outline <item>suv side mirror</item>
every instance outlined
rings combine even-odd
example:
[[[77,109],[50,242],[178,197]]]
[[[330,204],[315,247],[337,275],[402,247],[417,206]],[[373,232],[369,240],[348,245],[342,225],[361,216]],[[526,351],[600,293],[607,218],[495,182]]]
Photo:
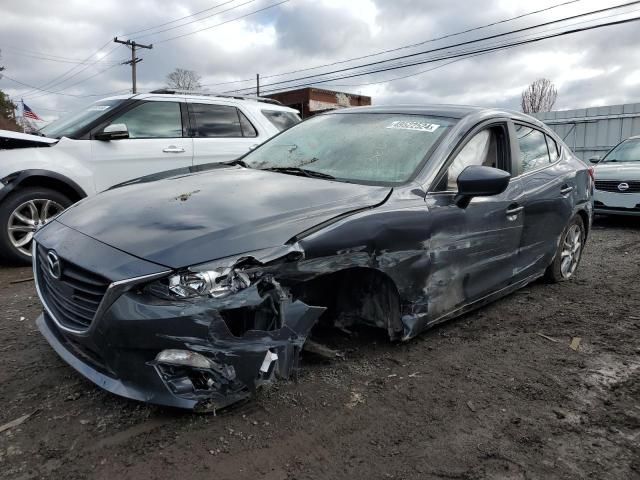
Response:
[[[95,133],[95,138],[99,140],[110,140],[125,139],[129,138],[128,128],[127,128],[126,124],[111,124],[104,128],[102,132]]]
[[[509,183],[511,177],[510,173],[496,168],[484,166],[469,166],[460,173],[457,179],[458,193],[454,198],[455,204],[461,208],[466,208],[473,197],[480,196],[490,196],[497,195],[505,191]]]
[[[595,164],[599,163],[602,159],[602,157],[598,155],[597,155],[589,158],[589,162]]]

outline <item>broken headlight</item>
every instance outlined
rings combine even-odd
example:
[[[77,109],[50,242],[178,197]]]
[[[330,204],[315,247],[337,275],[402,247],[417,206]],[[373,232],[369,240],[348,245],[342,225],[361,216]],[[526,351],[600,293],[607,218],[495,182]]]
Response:
[[[183,299],[202,297],[222,298],[248,288],[260,280],[264,274],[269,272],[274,265],[278,265],[283,262],[300,260],[304,254],[298,244],[290,245],[257,251],[196,266],[175,273],[168,277],[158,280],[147,286],[148,291],[153,294],[165,298],[174,299],[178,298]]]
[[[205,270],[195,271],[191,270],[173,275],[166,279],[168,292],[174,296],[180,298],[190,298],[202,296],[209,296],[215,298],[221,298],[249,287],[256,280],[260,277],[260,272],[255,270],[249,273],[240,269],[230,268],[220,268],[213,270]]]

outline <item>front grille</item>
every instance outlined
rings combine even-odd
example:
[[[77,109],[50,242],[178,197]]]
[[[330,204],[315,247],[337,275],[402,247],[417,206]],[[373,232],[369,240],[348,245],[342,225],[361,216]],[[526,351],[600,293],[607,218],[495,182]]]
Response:
[[[48,250],[37,244],[37,255],[36,264],[39,289],[42,301],[61,325],[69,329],[82,331],[88,329],[109,286],[110,282],[104,278],[61,258],[61,274],[59,279],[54,277],[50,271],[47,256]]]
[[[640,181],[609,180],[596,180],[595,185],[595,189],[602,191],[620,193],[640,193]],[[626,190],[622,191],[617,187],[622,183],[626,183],[630,187]]]

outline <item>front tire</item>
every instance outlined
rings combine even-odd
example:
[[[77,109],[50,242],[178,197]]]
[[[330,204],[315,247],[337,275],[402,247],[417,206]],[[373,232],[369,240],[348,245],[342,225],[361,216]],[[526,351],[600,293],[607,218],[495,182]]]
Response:
[[[586,233],[584,223],[580,215],[576,215],[571,220],[563,232],[561,238],[560,242],[553,261],[547,269],[545,273],[545,279],[552,283],[556,283],[568,280],[573,277],[579,265],[581,259],[586,237]]]
[[[27,265],[31,263],[31,249],[32,241],[35,231],[52,219],[73,203],[68,197],[52,189],[37,187],[30,187],[17,190],[6,197],[0,206],[0,260],[4,263]]]

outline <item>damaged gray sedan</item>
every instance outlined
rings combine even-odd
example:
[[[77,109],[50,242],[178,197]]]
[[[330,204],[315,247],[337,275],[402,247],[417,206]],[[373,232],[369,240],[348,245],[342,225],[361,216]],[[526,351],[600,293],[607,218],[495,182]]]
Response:
[[[407,340],[431,326],[507,294],[542,276],[557,282],[574,276],[591,223],[593,180],[589,168],[575,157],[556,135],[535,119],[513,112],[466,107],[374,107],[347,109],[315,117],[278,135],[237,161],[198,172],[176,171],[158,178],[136,180],[74,205],[36,233],[34,244],[34,272],[44,311],[37,321],[41,332],[60,356],[81,374],[108,391],[135,400],[210,412],[251,396],[258,387],[277,378],[287,378],[296,369],[302,347],[318,322],[346,327],[360,323],[385,329],[392,340]]]

